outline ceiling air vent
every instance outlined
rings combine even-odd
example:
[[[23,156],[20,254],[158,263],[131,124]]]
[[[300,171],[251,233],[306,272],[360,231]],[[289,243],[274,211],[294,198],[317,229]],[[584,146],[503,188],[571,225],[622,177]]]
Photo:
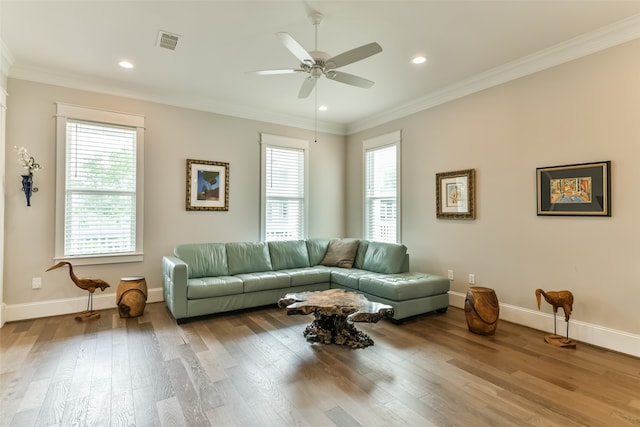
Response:
[[[175,50],[180,36],[175,34],[160,30],[158,35],[157,46],[163,48],[171,50]]]

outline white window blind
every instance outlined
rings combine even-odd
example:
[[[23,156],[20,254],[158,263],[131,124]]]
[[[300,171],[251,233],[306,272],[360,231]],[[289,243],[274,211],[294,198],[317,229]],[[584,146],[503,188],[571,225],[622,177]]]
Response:
[[[399,241],[399,134],[398,141],[394,143],[379,146],[375,143],[385,143],[389,138],[385,138],[381,140],[369,141],[365,148],[365,206],[364,210],[365,216],[365,238],[369,240],[394,243]]]
[[[68,120],[67,129],[64,255],[69,256],[124,253],[134,253],[136,248],[136,129]]]
[[[262,229],[263,239],[267,241],[282,240],[297,240],[306,238],[307,205],[306,190],[307,171],[306,164],[307,141],[296,140],[288,138],[262,134],[263,150],[263,173],[262,180],[263,184]]]
[[[78,265],[143,261],[143,166],[144,116],[135,115],[66,104],[57,103],[56,208],[56,218],[55,259],[71,260]]]

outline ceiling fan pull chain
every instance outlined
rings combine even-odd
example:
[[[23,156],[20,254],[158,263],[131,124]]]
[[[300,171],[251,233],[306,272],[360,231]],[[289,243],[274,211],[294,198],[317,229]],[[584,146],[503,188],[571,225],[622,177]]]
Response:
[[[317,138],[318,118],[318,100],[317,102],[318,96],[318,92],[319,88],[317,86],[314,94],[315,98],[315,110],[314,114],[315,119],[314,130],[314,142],[317,143]]]

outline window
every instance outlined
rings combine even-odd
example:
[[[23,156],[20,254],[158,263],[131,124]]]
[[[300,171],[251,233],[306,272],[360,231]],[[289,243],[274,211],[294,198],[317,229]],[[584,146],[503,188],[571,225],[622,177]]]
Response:
[[[261,237],[264,241],[305,239],[307,231],[307,156],[308,145],[307,141],[271,135],[261,134],[262,152],[262,190],[261,223]]]
[[[364,235],[367,240],[395,243],[400,241],[400,205],[399,201],[400,189],[400,132],[394,132],[364,142],[364,180],[365,184],[364,205]]]
[[[57,170],[56,201],[56,258],[72,259],[76,264],[91,264],[142,261],[142,167],[144,118],[139,116],[87,108],[57,103]]]

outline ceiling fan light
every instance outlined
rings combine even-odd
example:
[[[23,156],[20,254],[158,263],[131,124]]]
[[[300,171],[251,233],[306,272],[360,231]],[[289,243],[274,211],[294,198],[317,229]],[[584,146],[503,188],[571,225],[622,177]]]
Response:
[[[420,55],[416,56],[410,61],[414,64],[422,64],[426,62],[427,60],[428,59],[424,56]]]

